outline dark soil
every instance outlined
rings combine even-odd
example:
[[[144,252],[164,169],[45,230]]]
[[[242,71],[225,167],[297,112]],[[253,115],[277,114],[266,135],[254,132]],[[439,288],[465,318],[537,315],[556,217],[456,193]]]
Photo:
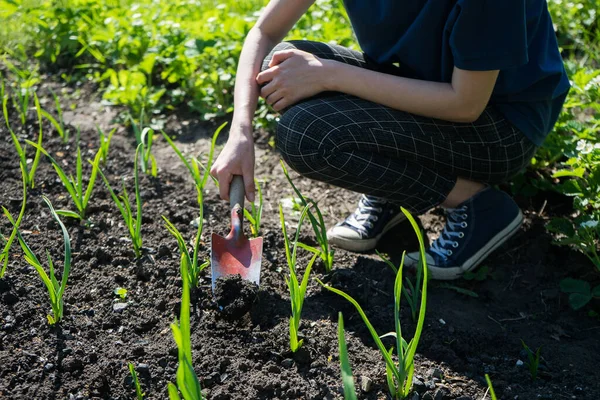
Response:
[[[154,150],[159,166],[158,178],[142,177],[144,256],[137,262],[120,215],[100,179],[93,194],[87,223],[63,218],[72,239],[73,263],[65,296],[65,314],[62,323],[50,327],[45,317],[50,311],[47,292],[35,270],[26,263],[18,246],[13,246],[6,276],[0,282],[0,399],[133,399],[135,394],[126,364],[134,363],[148,399],[167,399],[167,383],[176,381],[177,351],[169,326],[179,314],[181,291],[177,243],[164,226],[163,214],[191,241],[196,229],[189,224],[199,215],[194,186],[179,161],[162,138],[156,137]],[[480,279],[430,284],[425,325],[415,361],[416,377],[412,399],[483,399],[486,389],[484,374],[491,375],[499,399],[600,399],[598,319],[586,314],[599,308],[597,302],[578,312],[571,310],[558,285],[567,276],[591,276],[593,268],[584,256],[567,248],[554,246],[544,226],[550,216],[568,214],[570,201],[544,192],[533,198],[517,198],[527,218],[522,230],[486,261]],[[342,399],[337,340],[337,314],[343,311],[350,360],[361,399],[384,399],[387,395],[384,362],[354,306],[311,281],[304,306],[300,335],[305,342],[299,355],[289,352],[290,305],[285,277],[288,272],[277,210],[278,202],[293,195],[265,135],[257,133],[257,177],[261,179],[265,201],[262,230],[264,249],[260,290],[247,312],[232,319],[224,315],[211,292],[209,269],[205,270],[193,297],[191,316],[194,366],[208,399]],[[394,330],[392,289],[394,274],[375,254],[355,254],[336,249],[333,273],[326,275],[320,263],[313,270],[314,275],[351,294],[362,306],[379,334]],[[25,239],[40,259],[48,248],[58,271],[62,271],[63,239],[40,196],[45,193],[57,209],[73,207],[49,162],[43,158],[36,176],[36,188],[30,191],[21,230]],[[17,215],[22,193],[18,158],[2,120],[0,124],[0,204]],[[329,225],[353,210],[357,194],[298,178],[295,182],[306,195],[318,201]],[[70,114],[68,122],[82,126],[80,145],[86,158],[92,157],[99,141],[92,120],[108,128],[115,113],[101,107],[92,95]],[[102,168],[115,189],[119,187],[121,176],[131,194],[135,140],[121,127],[113,139],[108,164]],[[185,152],[204,154],[214,126],[197,123],[193,116],[171,115],[165,131],[180,135],[177,142]],[[205,232],[227,233],[228,209],[211,182],[205,195]],[[407,224],[388,233],[380,248],[398,262],[402,251],[416,249],[415,235]],[[70,171],[74,172],[74,140],[64,145],[47,125],[44,147]],[[532,382],[521,340],[534,349],[542,346],[539,378]],[[420,217],[430,239],[443,227],[442,211],[436,210]],[[10,121],[21,139],[35,139],[38,129],[32,112],[24,128],[15,117]],[[411,339],[415,325],[408,307],[404,305],[401,320],[405,337]],[[291,234],[297,213],[285,208]],[[11,225],[2,217],[0,231],[7,236]],[[116,287],[127,288],[125,300],[113,294]],[[208,259],[210,243],[204,241],[201,259]],[[299,262],[301,272],[310,257],[302,252]],[[314,244],[308,229],[302,235],[303,241]]]
[[[220,307],[223,315],[231,319],[236,319],[241,317],[248,312],[257,298],[258,290],[258,286],[254,283],[247,280],[243,280],[239,274],[218,278],[215,283],[214,297],[217,303]]]

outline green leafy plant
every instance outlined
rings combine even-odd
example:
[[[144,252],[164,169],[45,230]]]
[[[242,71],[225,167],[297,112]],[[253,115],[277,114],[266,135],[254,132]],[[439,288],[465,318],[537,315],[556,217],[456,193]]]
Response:
[[[162,132],[163,137],[169,144],[188,170],[190,173],[195,183],[199,198],[199,204],[201,201],[202,193],[210,175],[210,170],[212,165],[217,138],[224,127],[226,126],[227,122],[225,122],[218,127],[214,133],[211,142],[211,144],[207,160],[206,167],[196,158],[192,157],[188,160],[179,149],[171,138],[163,131]]]
[[[132,125],[137,145],[140,150],[140,165],[142,172],[153,177],[157,176],[158,169],[155,157],[152,153],[152,147],[154,134],[154,130],[149,127],[144,127],[144,113],[142,109],[140,117],[139,124],[136,123],[133,118],[129,114],[129,120]]]
[[[538,375],[540,360],[541,351],[542,347],[538,347],[535,353],[527,346],[523,340],[521,340],[522,345],[527,355],[528,360],[526,363],[529,369],[530,375],[533,381],[535,381]]]
[[[113,128],[108,134],[105,134],[100,127],[97,126],[98,134],[99,132],[100,142],[101,162],[104,167],[108,160],[108,156],[112,137],[116,131],[117,128]]]
[[[68,176],[65,172],[60,163],[55,160],[44,148],[38,148],[51,162],[57,174],[70,196],[77,211],[63,210],[56,210],[59,215],[85,220],[88,209],[88,204],[93,191],[98,171],[99,171],[99,164],[102,153],[98,150],[93,161],[88,160],[92,166],[92,168],[88,182],[84,192],[83,169],[83,165],[80,147],[77,145],[76,160],[76,174],[74,178],[72,174]],[[30,141],[25,141],[29,144],[37,148],[37,144]]]
[[[344,327],[343,316],[340,311],[338,314],[338,340],[339,348],[340,366],[345,400],[356,400],[357,398],[355,390],[354,381],[348,355],[344,332]]]
[[[600,299],[600,284],[592,288],[590,283],[583,280],[571,278],[565,278],[560,283],[560,287],[562,292],[569,294],[569,304],[574,310],[578,310],[582,308],[594,298]]]
[[[414,371],[414,358],[423,327],[426,308],[427,290],[427,267],[425,263],[425,251],[423,239],[415,220],[408,211],[402,208],[403,212],[409,220],[418,238],[420,247],[420,257],[424,274],[421,291],[422,295],[418,320],[413,338],[408,343],[403,339],[400,321],[400,306],[402,286],[402,273],[404,261],[404,255],[397,272],[394,287],[394,312],[395,332],[391,332],[380,337],[356,300],[344,292],[329,286],[317,279],[323,287],[343,297],[351,303],[357,310],[372,336],[386,363],[386,374],[389,392],[393,399],[403,399],[409,394],[412,383],[412,379]],[[392,358],[394,346],[387,350],[381,339],[388,336],[395,338],[396,346],[397,364]]]
[[[306,268],[301,282],[298,281],[297,274],[297,250],[299,246],[299,237],[303,221],[307,215],[310,205],[306,205],[301,214],[296,230],[295,238],[291,247],[287,234],[287,230],[282,206],[279,204],[280,221],[284,240],[286,259],[289,269],[289,278],[286,277],[286,283],[289,289],[292,313],[290,320],[290,347],[292,352],[296,352],[303,344],[303,339],[298,341],[298,333],[300,324],[301,314],[309,278],[312,267],[318,254],[314,253]]]
[[[181,258],[182,298],[179,322],[175,321],[171,326],[173,336],[178,348],[178,357],[179,363],[176,376],[177,386],[169,381],[168,388],[169,400],[181,400],[178,391],[182,394],[184,400],[202,400],[203,398],[199,381],[192,364],[192,359],[190,329],[190,283],[188,279],[189,274],[187,260],[186,256],[182,253]]]
[[[260,233],[262,215],[263,205],[263,199],[261,187],[258,180],[255,178],[255,186],[257,191],[258,199],[258,205],[255,204],[255,202],[251,203],[251,212],[244,208],[244,214],[246,218],[250,223],[251,233],[253,237],[258,237]]]
[[[497,400],[497,399],[492,383],[490,378],[488,374],[485,374],[485,378],[488,386],[488,390],[490,394],[491,400]]]
[[[199,284],[199,277],[201,272],[210,265],[210,261],[208,260],[201,264],[199,262],[199,254],[201,250],[201,238],[203,230],[203,208],[202,201],[200,201],[200,211],[198,221],[198,227],[194,242],[192,255],[188,250],[187,245],[182,235],[176,227],[164,216],[162,216],[169,232],[176,238],[181,256],[185,258],[187,267],[186,269],[189,275],[188,280],[193,287],[197,287]]]
[[[136,396],[137,400],[143,400],[145,394],[142,392],[138,377],[134,367],[133,363],[129,363],[128,366],[136,391]]]
[[[8,265],[10,249],[14,240],[17,235],[21,222],[25,212],[27,199],[27,173],[24,167],[21,163],[20,168],[22,176],[23,192],[23,197],[20,211],[11,233],[11,234],[4,244],[4,247],[2,253],[0,253],[0,262],[2,265],[0,268],[0,279],[4,277]],[[10,216],[9,219],[12,219],[12,216],[6,207],[2,207],[5,215]]]
[[[27,244],[18,231],[18,240],[25,255],[25,259],[29,264],[35,268],[47,288],[52,309],[52,315],[48,315],[47,318],[50,326],[60,322],[63,316],[63,297],[67,283],[71,266],[71,247],[69,235],[64,225],[47,197],[43,195],[43,199],[49,208],[52,216],[59,225],[63,233],[64,247],[64,259],[62,276],[60,284],[57,280],[54,271],[54,265],[48,251],[46,250],[50,276],[47,275],[42,264]],[[5,214],[15,227],[16,224],[10,215],[5,210]]]
[[[138,160],[142,145],[140,143],[136,150],[134,161],[134,183],[135,199],[136,213],[134,217],[129,197],[123,179],[122,182],[122,189],[123,193],[119,196],[116,195],[108,180],[100,168],[98,170],[114,202],[118,208],[128,229],[132,242],[134,251],[137,258],[141,257],[142,251],[142,238],[141,234],[142,214],[142,205],[139,187]]]
[[[334,250],[330,248],[327,236],[327,230],[321,211],[315,202],[309,199],[307,200],[297,188],[290,177],[283,161],[280,161],[284,174],[286,178],[292,187],[303,207],[305,207],[310,204],[316,214],[316,218],[310,209],[308,210],[307,215],[313,228],[317,242],[319,245],[319,250],[300,242],[299,246],[313,252],[316,252],[324,263],[326,272],[330,272],[333,264]]]
[[[20,162],[27,174],[27,185],[34,189],[34,178],[42,152],[41,152],[43,136],[42,118],[41,109],[38,97],[34,93],[34,100],[37,112],[39,128],[39,131],[37,145],[37,149],[32,163],[30,168],[27,161],[26,148],[21,145],[16,135],[12,129],[9,122],[9,117],[7,107],[7,96],[3,97],[2,102],[3,113],[6,125],[14,144],[16,150],[19,156]]]
[[[119,287],[114,290],[114,294],[122,299],[125,299],[127,296],[127,289],[120,287]]]

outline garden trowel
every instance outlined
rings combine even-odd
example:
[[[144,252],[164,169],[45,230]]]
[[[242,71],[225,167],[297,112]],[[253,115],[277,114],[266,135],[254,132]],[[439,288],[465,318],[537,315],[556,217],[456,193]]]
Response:
[[[233,177],[230,187],[231,230],[225,238],[212,232],[211,254],[212,288],[214,293],[216,280],[222,276],[239,274],[242,279],[246,279],[259,285],[262,256],[263,238],[258,238],[248,239],[244,234],[243,229],[244,207],[243,209],[245,195],[243,179],[242,176],[237,175]]]

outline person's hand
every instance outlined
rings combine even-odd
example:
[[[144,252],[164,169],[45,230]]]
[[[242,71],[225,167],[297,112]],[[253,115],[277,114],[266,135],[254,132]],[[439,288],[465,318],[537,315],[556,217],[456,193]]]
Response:
[[[327,75],[327,60],[322,60],[310,53],[295,49],[275,52],[269,64],[270,68],[258,74],[256,78],[257,83],[262,86],[260,94],[275,111],[279,111],[301,100],[315,95],[326,90]]]
[[[241,175],[243,178],[246,197],[251,203],[255,200],[254,166],[255,161],[254,144],[251,135],[247,135],[235,132],[233,127],[228,140],[228,141],[212,166],[210,174],[218,180],[221,199],[229,200],[229,192],[230,184],[234,175]]]

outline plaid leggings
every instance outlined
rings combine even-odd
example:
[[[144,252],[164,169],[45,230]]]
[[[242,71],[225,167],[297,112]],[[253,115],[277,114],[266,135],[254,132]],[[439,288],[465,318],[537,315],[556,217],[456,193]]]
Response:
[[[286,163],[303,176],[335,185],[354,191],[382,198],[403,206],[414,213],[422,213],[442,203],[454,186],[458,177],[491,184],[499,183],[506,180],[527,166],[536,149],[535,145],[513,126],[493,106],[489,106],[474,123],[456,123],[414,115],[342,93],[327,92],[304,100],[286,109],[280,118],[276,133],[276,146]],[[331,59],[348,64],[396,75],[398,68],[392,65],[377,65],[361,53],[339,46],[307,41],[292,41],[278,44],[263,62],[263,70],[267,69],[273,52],[293,48],[309,52],[320,58]]]

